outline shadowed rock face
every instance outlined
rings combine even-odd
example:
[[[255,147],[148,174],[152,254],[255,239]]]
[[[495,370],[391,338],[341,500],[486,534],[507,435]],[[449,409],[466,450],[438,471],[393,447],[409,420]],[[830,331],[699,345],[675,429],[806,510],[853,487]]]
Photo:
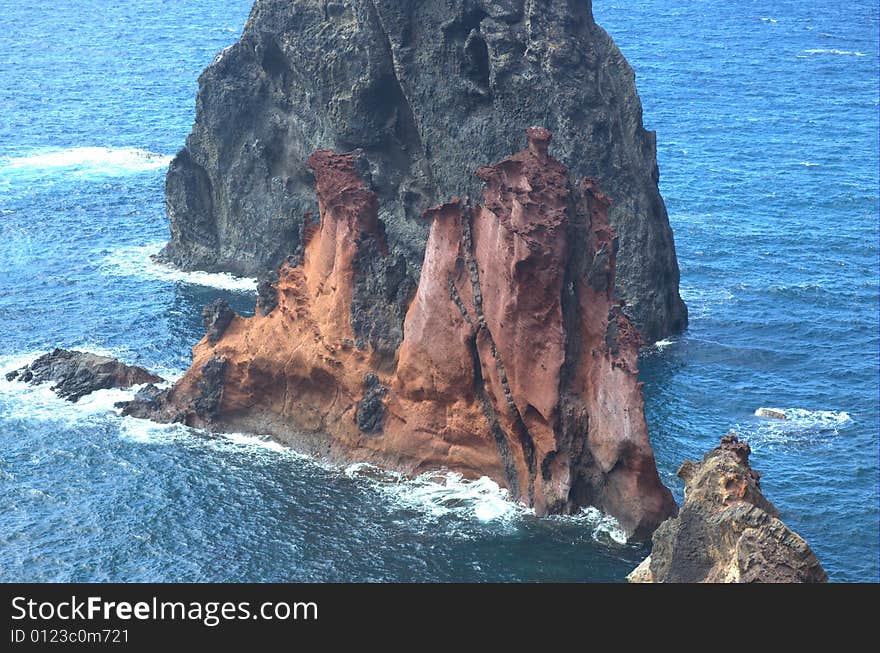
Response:
[[[751,469],[748,462],[750,447],[731,435],[723,437],[720,445],[705,455],[699,463],[685,462],[677,473],[685,482],[685,498],[678,516],[661,524],[654,534],[652,553],[627,577],[632,582],[724,582],[739,583],[762,582],[786,583],[801,582],[827,582],[827,575],[806,541],[787,527],[779,518],[779,512],[764,496],[759,485],[760,474]]]
[[[616,290],[648,343],[686,327],[687,313],[678,291],[679,274],[672,234],[658,186],[655,135],[644,128],[633,72],[612,40],[593,20],[590,1],[388,0],[256,0],[239,42],[221,52],[200,78],[195,124],[185,146],[170,165],[166,183],[166,205],[173,236],[161,255],[179,266],[257,276],[274,269],[303,246],[304,215],[317,213],[313,179],[304,162],[314,149],[363,150],[358,174],[375,189],[388,257],[363,248],[359,265],[385,264],[385,275],[371,276],[370,305],[380,326],[376,334],[393,352],[401,342],[402,302],[417,284],[431,222],[421,216],[427,208],[451,196],[479,196],[479,183],[471,171],[518,149],[522,125],[543,124],[555,133],[555,156],[576,175],[594,177],[615,200],[608,215],[619,236]]]
[[[216,343],[222,335],[234,316],[234,312],[225,300],[221,299],[217,299],[209,305],[205,306],[202,313],[203,321],[203,326],[207,330],[206,335],[210,342]]]
[[[73,402],[97,390],[113,388],[126,388],[136,385],[160,382],[164,380],[140,367],[127,365],[115,359],[86,352],[59,349],[55,350],[38,358],[23,368],[10,372],[5,376],[8,381],[16,380],[36,385],[46,383],[54,384],[51,389],[59,396]]]
[[[272,294],[278,299],[273,310],[246,319],[234,314],[216,343],[207,336],[194,348],[193,366],[167,394],[152,393],[126,407],[126,413],[214,429],[265,433],[314,455],[336,461],[365,461],[411,474],[446,468],[472,478],[489,476],[539,513],[567,513],[592,504],[615,516],[630,536],[645,537],[676,509],[670,491],[660,483],[646,427],[637,370],[638,332],[614,298],[616,236],[606,216],[610,202],[590,179],[574,185],[563,165],[548,155],[549,131],[531,128],[528,149],[476,173],[486,186],[480,206],[456,199],[429,209],[423,218],[431,224],[418,287],[407,298],[400,346],[392,350],[383,330],[364,330],[358,289],[388,274],[395,256],[378,216],[378,197],[360,177],[358,155],[316,151],[308,160],[315,177],[321,225],[307,230],[301,265],[284,264]],[[365,250],[378,260],[373,266],[359,265]]]

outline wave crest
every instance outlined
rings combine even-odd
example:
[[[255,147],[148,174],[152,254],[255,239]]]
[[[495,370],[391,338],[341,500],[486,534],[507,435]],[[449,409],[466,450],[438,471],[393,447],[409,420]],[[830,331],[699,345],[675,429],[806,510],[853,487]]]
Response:
[[[157,262],[152,257],[162,248],[162,243],[154,243],[143,246],[122,247],[106,257],[101,267],[102,272],[119,276],[130,276],[141,279],[180,282],[240,292],[256,292],[257,280],[253,278],[239,277],[226,273],[212,273],[200,271],[185,271]]]
[[[74,148],[38,150],[27,154],[0,159],[0,173],[8,175],[36,175],[60,171],[82,176],[116,176],[162,169],[168,166],[172,158],[171,156],[150,152],[142,149],[129,147],[114,148],[110,147],[74,147]]]
[[[826,55],[849,56],[855,56],[862,57],[867,56],[866,53],[855,51],[850,51],[835,49],[806,49],[801,52],[801,55]]]
[[[472,517],[482,522],[501,520],[525,513],[529,510],[511,499],[509,493],[486,476],[476,480],[465,480],[461,474],[447,471],[426,473],[410,479],[399,473],[379,469],[366,463],[358,463],[346,467],[345,474],[350,478],[367,482],[371,487],[402,508],[417,511],[430,518],[436,519],[449,515]]]
[[[853,420],[848,412],[832,410],[810,410],[799,408],[781,408],[777,409],[786,415],[786,419],[767,418],[756,415],[748,422],[735,426],[734,431],[744,436],[750,443],[773,445],[806,444],[837,436],[852,424]]]

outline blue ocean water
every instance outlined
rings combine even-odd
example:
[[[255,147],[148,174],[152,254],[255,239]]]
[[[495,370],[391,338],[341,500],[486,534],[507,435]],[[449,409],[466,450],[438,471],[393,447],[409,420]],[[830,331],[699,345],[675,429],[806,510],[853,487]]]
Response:
[[[635,68],[647,127],[657,131],[662,186],[675,234],[691,325],[687,333],[644,353],[641,363],[650,429],[663,479],[682,497],[675,471],[683,458],[699,456],[732,429],[750,442],[764,488],[789,525],[809,540],[834,581],[878,581],[878,51],[878,9],[874,0],[841,4],[830,0],[596,2],[593,11]],[[117,417],[110,407],[124,393],[104,392],[71,406],[46,391],[0,381],[0,581],[571,580],[620,581],[647,551],[621,543],[612,524],[593,512],[574,518],[537,519],[510,504],[492,484],[439,476],[408,482],[358,466],[334,471],[252,437],[214,437]],[[0,367],[4,371],[58,345],[107,352],[172,376],[186,368],[190,348],[202,334],[200,307],[221,295],[243,314],[253,312],[252,283],[214,275],[188,275],[152,266],[148,258],[168,236],[161,189],[168,158],[181,146],[192,122],[197,76],[219,51],[236,40],[250,9],[250,1],[59,0],[51,3],[0,2],[0,240]],[[790,409],[795,418],[775,423],[753,416],[760,405]]]

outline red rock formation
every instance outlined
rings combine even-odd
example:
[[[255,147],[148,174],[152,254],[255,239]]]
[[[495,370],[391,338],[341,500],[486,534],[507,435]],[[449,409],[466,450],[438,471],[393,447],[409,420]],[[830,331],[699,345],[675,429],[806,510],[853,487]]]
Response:
[[[616,238],[606,216],[609,202],[589,179],[574,188],[564,167],[548,155],[549,131],[531,128],[528,149],[476,173],[486,183],[482,206],[456,199],[426,211],[431,227],[419,284],[406,315],[402,346],[392,355],[358,341],[352,326],[352,292],[357,280],[359,251],[387,252],[375,194],[358,178],[355,155],[318,151],[308,159],[316,177],[321,221],[309,236],[301,265],[281,268],[275,309],[246,319],[235,315],[215,344],[206,338],[194,348],[193,366],[164,399],[160,417],[214,429],[265,433],[314,455],[342,461],[366,461],[410,473],[447,468],[471,477],[489,476],[539,513],[572,511],[591,504],[616,517],[629,534],[643,538],[676,509],[671,494],[659,481],[647,432],[636,365],[639,335],[613,298]]]

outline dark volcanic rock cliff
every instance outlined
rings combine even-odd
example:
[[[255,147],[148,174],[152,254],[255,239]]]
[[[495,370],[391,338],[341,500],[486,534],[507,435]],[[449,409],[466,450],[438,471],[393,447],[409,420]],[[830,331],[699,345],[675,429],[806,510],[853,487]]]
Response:
[[[392,332],[382,328],[381,306],[362,306],[359,293],[393,274],[395,254],[379,216],[379,198],[362,178],[362,156],[317,150],[307,160],[316,180],[320,225],[309,221],[300,258],[283,266],[271,293],[273,305],[247,319],[215,306],[206,311],[207,336],[194,348],[192,367],[169,392],[151,390],[124,408],[126,413],[217,430],[265,433],[323,459],[368,462],[412,474],[446,468],[472,478],[489,476],[539,513],[570,512],[592,504],[616,517],[628,534],[643,538],[676,509],[671,493],[660,482],[647,430],[637,367],[639,334],[614,297],[616,236],[606,216],[610,202],[590,178],[574,184],[563,165],[548,154],[549,131],[530,127],[528,149],[476,172],[485,185],[481,204],[455,199],[427,210],[423,219],[431,225],[423,257],[419,284],[406,303],[399,347]],[[226,315],[225,329],[217,330],[215,315]],[[367,329],[361,321],[367,312],[377,311]]]
[[[593,20],[590,1],[481,0],[415,1],[389,0],[257,0],[239,41],[219,54],[200,78],[196,122],[185,146],[171,164],[166,181],[166,204],[173,235],[162,256],[183,267],[257,275],[276,268],[289,255],[301,250],[304,215],[318,213],[311,174],[304,162],[314,149],[363,150],[361,174],[376,191],[391,258],[381,282],[372,289],[391,347],[400,343],[401,298],[417,284],[430,224],[421,212],[446,197],[480,194],[472,170],[517,149],[523,125],[542,124],[554,132],[555,154],[575,175],[594,177],[615,200],[608,214],[619,236],[617,291],[648,342],[685,327],[688,314],[678,292],[679,272],[665,206],[659,193],[654,133],[645,130],[633,72],[609,36]]]
[[[759,483],[760,475],[749,466],[750,447],[733,435],[723,437],[719,446],[707,453],[698,464],[687,460],[677,473],[685,482],[685,496],[679,515],[661,524],[654,534],[652,554],[627,577],[632,582],[717,582],[740,583],[767,582],[777,583],[812,582],[827,582],[827,575],[806,541],[782,522],[778,511],[762,493]]]

